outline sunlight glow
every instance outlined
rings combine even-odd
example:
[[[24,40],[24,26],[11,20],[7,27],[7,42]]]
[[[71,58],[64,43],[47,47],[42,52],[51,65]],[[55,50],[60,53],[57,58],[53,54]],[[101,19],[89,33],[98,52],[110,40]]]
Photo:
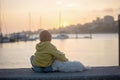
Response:
[[[71,3],[66,6],[72,8],[77,6],[77,4],[73,3]]]
[[[58,6],[59,5],[62,5],[63,1],[57,1]]]
[[[69,22],[64,21],[63,23],[63,27],[65,27],[71,24],[67,23]]]
[[[90,22],[98,17],[102,18],[106,15],[110,15],[114,17],[116,21],[117,17],[117,16],[120,12],[120,0],[1,0],[1,16],[5,16],[3,21],[2,22],[2,30],[4,34],[6,31],[4,26],[6,26],[8,32],[16,32],[24,30],[28,30],[29,29],[28,25],[28,12],[31,12],[31,23],[32,25],[31,30],[36,30],[40,28],[44,29],[48,29],[57,28],[59,23],[59,11],[61,11],[61,19],[63,20],[62,24],[64,27],[72,24],[74,25],[79,24],[83,24],[89,22]],[[42,18],[42,27],[38,26],[40,23],[40,15]]]

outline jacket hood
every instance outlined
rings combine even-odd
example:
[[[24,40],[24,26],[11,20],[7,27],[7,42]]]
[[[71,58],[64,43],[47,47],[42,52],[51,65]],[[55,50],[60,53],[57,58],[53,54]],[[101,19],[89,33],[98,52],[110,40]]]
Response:
[[[47,41],[45,42],[41,42],[37,44],[36,49],[38,50],[42,50],[46,48],[46,46],[47,48],[50,43],[51,42]]]

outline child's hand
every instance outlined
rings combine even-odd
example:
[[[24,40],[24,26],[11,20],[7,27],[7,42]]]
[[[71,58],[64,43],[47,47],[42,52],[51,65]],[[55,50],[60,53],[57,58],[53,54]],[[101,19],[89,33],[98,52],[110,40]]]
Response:
[[[59,54],[61,54],[66,55],[64,53],[59,50],[58,49]]]
[[[67,59],[66,57],[66,61],[70,61]]]

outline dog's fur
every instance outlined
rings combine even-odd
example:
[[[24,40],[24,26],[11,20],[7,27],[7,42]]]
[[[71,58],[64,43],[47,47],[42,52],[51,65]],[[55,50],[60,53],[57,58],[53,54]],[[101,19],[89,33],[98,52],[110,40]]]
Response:
[[[52,66],[53,70],[55,71],[68,72],[77,72],[81,71],[86,70],[86,68],[83,64],[78,61],[70,61],[64,62],[57,60],[56,59]]]
[[[55,71],[68,72],[77,72],[82,71],[87,69],[83,64],[78,61],[71,61],[63,62],[56,59],[53,64],[52,67],[54,72]],[[64,54],[62,52],[59,53]]]

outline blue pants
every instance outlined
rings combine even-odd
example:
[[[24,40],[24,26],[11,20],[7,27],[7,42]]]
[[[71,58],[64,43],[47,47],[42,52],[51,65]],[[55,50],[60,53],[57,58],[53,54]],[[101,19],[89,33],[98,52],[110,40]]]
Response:
[[[53,72],[52,66],[44,67],[40,67],[34,66],[32,61],[33,61],[34,56],[32,55],[30,59],[30,63],[31,61],[33,71],[38,72],[43,72],[48,73],[49,72]]]

